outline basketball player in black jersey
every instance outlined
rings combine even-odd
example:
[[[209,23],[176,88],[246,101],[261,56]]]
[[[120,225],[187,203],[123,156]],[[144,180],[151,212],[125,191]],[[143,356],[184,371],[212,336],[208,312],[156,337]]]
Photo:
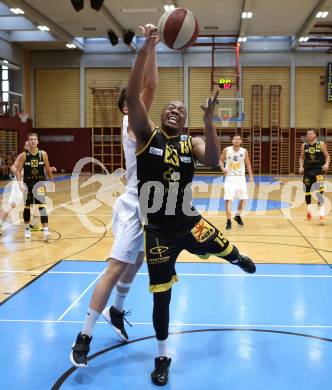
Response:
[[[53,175],[46,152],[38,148],[38,135],[35,133],[29,133],[28,138],[29,146],[28,150],[20,154],[18,158],[18,164],[16,174],[19,185],[22,192],[26,192],[26,200],[23,215],[25,226],[25,237],[30,239],[31,235],[29,226],[31,214],[30,209],[31,205],[34,204],[38,205],[40,214],[41,222],[43,227],[44,241],[46,242],[50,239],[50,234],[48,228],[48,217],[45,206],[46,189],[45,186],[46,177],[45,172],[46,170],[47,175],[53,186],[54,186]],[[22,178],[22,167],[23,169],[23,181]]]
[[[301,153],[299,161],[299,170],[300,174],[303,174],[303,179],[305,194],[305,198],[307,206],[307,220],[312,220],[312,208],[311,204],[312,198],[312,193],[316,194],[319,206],[320,215],[319,219],[321,224],[324,224],[326,219],[324,205],[324,199],[323,195],[324,191],[324,176],[329,167],[330,159],[325,143],[321,141],[317,140],[316,130],[310,129],[307,132],[307,142],[303,143],[301,147]]]
[[[144,218],[145,246],[150,282],[150,290],[153,294],[154,301],[153,314],[153,323],[158,343],[158,356],[155,360],[155,368],[151,375],[153,383],[164,386],[167,382],[169,368],[171,361],[167,353],[167,344],[169,321],[169,308],[172,284],[177,280],[175,269],[176,259],[182,250],[186,250],[201,257],[206,258],[213,254],[229,261],[249,273],[255,273],[255,264],[247,257],[241,255],[236,247],[232,245],[218,229],[202,217],[192,206],[192,192],[191,188],[195,167],[195,159],[206,165],[215,167],[219,165],[220,146],[216,132],[212,125],[212,116],[218,94],[209,99],[208,106],[203,107],[206,139],[206,143],[200,138],[183,135],[182,132],[188,111],[180,101],[172,101],[166,105],[161,115],[161,128],[155,128],[148,118],[146,110],[141,100],[140,93],[146,60],[149,53],[155,46],[159,39],[156,31],[152,31],[139,52],[130,76],[127,92],[127,100],[130,126],[137,138],[137,177],[139,181],[139,193],[141,214]]]

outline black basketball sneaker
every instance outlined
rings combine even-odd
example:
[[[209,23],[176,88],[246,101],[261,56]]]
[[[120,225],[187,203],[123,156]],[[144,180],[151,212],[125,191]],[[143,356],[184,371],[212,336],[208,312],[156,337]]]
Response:
[[[240,267],[243,271],[247,273],[252,274],[256,272],[256,268],[255,264],[248,256],[240,255],[238,259],[234,261],[231,262],[231,263]]]
[[[228,230],[232,228],[231,221],[230,219],[227,219],[226,228],[226,230]]]
[[[234,218],[234,220],[239,224],[237,225],[243,226],[244,224],[240,215],[236,215]]]
[[[129,312],[122,311],[122,312],[116,309],[115,307],[111,306],[112,307],[107,307],[103,310],[102,314],[104,318],[112,327],[120,338],[121,340],[128,341],[129,337],[124,326],[124,320],[131,328],[132,326],[129,322],[129,321],[124,317],[130,314],[130,310]]]
[[[151,373],[151,377],[152,381],[155,385],[162,386],[166,385],[168,381],[169,369],[171,362],[171,358],[163,357],[158,357],[156,358],[155,359],[155,368],[153,372]]]
[[[90,337],[80,332],[77,337],[76,341],[73,345],[72,350],[70,356],[70,360],[73,365],[78,368],[85,367],[87,367],[88,363],[88,354],[90,350],[89,346],[92,339],[92,337]]]

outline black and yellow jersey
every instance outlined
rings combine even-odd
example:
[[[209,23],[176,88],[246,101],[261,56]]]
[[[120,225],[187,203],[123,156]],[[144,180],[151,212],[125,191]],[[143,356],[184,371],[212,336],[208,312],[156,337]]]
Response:
[[[322,145],[321,141],[317,141],[313,144],[307,143],[309,142],[304,143],[304,170],[307,171],[320,172],[325,162],[325,158],[321,148],[323,146]]]
[[[33,187],[37,182],[46,180],[46,177],[44,168],[45,168],[44,164],[43,153],[39,148],[35,154],[30,153],[29,151],[25,151],[26,159],[24,165],[24,183],[29,187]]]
[[[156,128],[144,148],[136,154],[137,160],[137,175],[141,214],[146,218],[145,224],[156,230],[171,232],[181,231],[181,230],[194,225],[200,218],[198,213],[192,206],[192,189],[191,187],[195,169],[195,163],[192,148],[192,137],[185,135],[169,136],[159,128]]]

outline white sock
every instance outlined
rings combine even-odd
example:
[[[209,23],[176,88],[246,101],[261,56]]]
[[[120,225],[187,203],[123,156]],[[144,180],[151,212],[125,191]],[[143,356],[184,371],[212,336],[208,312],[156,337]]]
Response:
[[[44,226],[43,229],[44,233],[48,232],[48,226]]]
[[[131,283],[124,283],[120,281],[117,284],[116,292],[115,294],[113,306],[114,307],[119,311],[122,312],[123,310],[124,302],[127,295],[131,286]],[[118,287],[128,289],[128,291],[126,292],[119,292]]]
[[[312,204],[308,204],[307,207],[307,212],[311,214],[313,213],[313,209]]]
[[[30,224],[33,228],[36,224],[36,218],[35,220],[34,216],[32,216],[30,222]]]
[[[167,339],[160,341],[161,340],[157,340],[158,346],[158,356],[168,356],[167,353],[167,343],[168,339]]]
[[[84,334],[88,335],[90,338],[92,334],[92,331],[100,315],[100,313],[89,307],[87,312],[86,315],[85,322],[81,333]]]
[[[319,215],[322,217],[326,216],[325,215],[325,209],[324,205],[321,205],[319,208]]]
[[[29,229],[27,230],[31,229],[29,227],[29,223],[27,224],[25,224],[25,229]]]

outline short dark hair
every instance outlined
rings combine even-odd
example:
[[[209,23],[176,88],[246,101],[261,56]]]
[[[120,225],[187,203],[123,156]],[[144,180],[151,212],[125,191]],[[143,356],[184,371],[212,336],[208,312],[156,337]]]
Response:
[[[234,135],[233,135],[232,139],[234,139],[236,137],[240,137],[242,139],[241,135],[240,134],[236,134]]]
[[[124,111],[123,110],[124,106],[126,103],[127,88],[125,87],[124,87],[121,92],[117,103],[118,107],[121,112],[121,113],[125,115]]]
[[[38,134],[34,132],[30,132],[29,134],[28,132],[27,139],[28,141],[30,137],[37,137],[38,140]]]
[[[310,131],[312,131],[316,133],[317,136],[316,129],[307,129],[307,133]]]

